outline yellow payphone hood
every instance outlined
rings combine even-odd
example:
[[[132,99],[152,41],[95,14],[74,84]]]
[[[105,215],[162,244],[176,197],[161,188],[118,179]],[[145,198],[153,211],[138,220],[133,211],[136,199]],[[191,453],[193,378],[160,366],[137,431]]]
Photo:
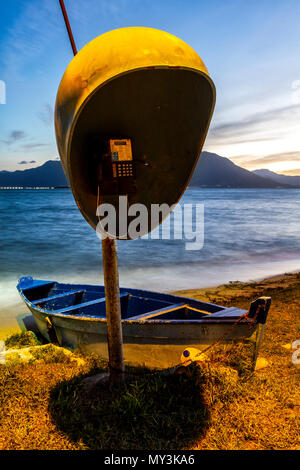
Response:
[[[215,87],[202,60],[196,52],[184,42],[171,34],[151,28],[132,27],[114,30],[97,37],[80,50],[67,67],[58,89],[55,111],[55,126],[58,148],[63,166],[70,183],[75,199],[83,215],[95,229],[97,222],[96,210],[97,198],[94,187],[93,172],[89,167],[88,143],[91,136],[130,138],[133,146],[133,155],[136,160],[136,171],[137,193],[129,196],[129,204],[140,202],[148,207],[152,203],[167,203],[171,205],[179,200],[191,176],[202,148],[212,115],[215,101]]]

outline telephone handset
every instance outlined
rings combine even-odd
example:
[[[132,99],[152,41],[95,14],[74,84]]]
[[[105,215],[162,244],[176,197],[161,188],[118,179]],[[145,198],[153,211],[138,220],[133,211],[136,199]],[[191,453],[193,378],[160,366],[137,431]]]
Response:
[[[101,162],[98,169],[98,180],[100,191],[103,194],[117,195],[118,194],[127,194],[136,192],[135,179],[135,170],[133,161],[131,141],[130,139],[108,139],[106,146],[107,151],[102,156]]]

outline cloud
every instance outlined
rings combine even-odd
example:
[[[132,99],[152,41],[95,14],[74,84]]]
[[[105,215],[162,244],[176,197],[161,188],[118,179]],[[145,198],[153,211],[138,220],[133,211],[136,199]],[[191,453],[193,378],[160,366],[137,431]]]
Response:
[[[45,50],[55,41],[61,26],[57,20],[59,12],[59,6],[52,0],[44,0],[41,3],[35,0],[31,2],[23,2],[24,7],[16,18],[8,32],[6,39],[3,43],[3,54],[2,59],[5,71],[8,76],[17,75],[21,76],[22,69],[31,62],[44,54]],[[46,28],[42,26],[47,24]]]
[[[49,144],[34,142],[30,143],[28,143],[23,145],[22,148],[25,149],[32,149],[48,146]]]
[[[275,163],[279,163],[283,162],[292,161],[296,164],[300,161],[300,151],[296,151],[292,152],[286,152],[271,154],[259,157],[255,157],[252,155],[242,155],[234,157],[234,161],[239,164],[251,164],[251,166],[264,165]]]
[[[283,152],[264,155],[260,156],[246,155],[239,155],[231,158],[236,164],[245,168],[249,170],[263,169],[268,169],[277,173],[291,175],[300,175],[300,151],[292,151],[288,152]]]
[[[66,29],[58,1],[48,0],[32,0],[27,2],[23,1],[23,7],[9,29],[2,47],[1,61],[3,61],[4,75],[10,78],[15,76],[21,79],[25,69],[38,59],[43,59],[49,50],[53,50],[53,45],[64,43],[66,54],[71,53]],[[133,0],[85,0],[85,2],[76,1],[69,1],[66,7],[78,49],[95,36],[99,34],[99,19],[106,18],[124,21],[124,14],[128,14],[129,8]],[[85,38],[83,45],[81,39],[83,36]],[[139,1],[134,1],[138,5]]]
[[[24,160],[17,163],[21,165],[28,164],[32,164],[37,162],[35,160],[27,161]]]
[[[27,136],[25,132],[21,130],[14,130],[8,135],[10,136],[6,139],[4,139],[1,141],[8,145],[10,145],[20,141],[26,138]]]
[[[237,121],[225,122],[212,126],[209,135],[210,140],[214,143],[220,141],[228,143],[243,143],[255,141],[263,141],[272,140],[283,136],[291,123],[299,125],[300,109],[300,103],[277,108],[273,108],[263,112],[255,113],[246,118]]]
[[[284,170],[280,172],[282,173],[289,176],[300,176],[300,170],[298,167],[297,169],[289,170]]]
[[[40,112],[39,111],[37,115],[42,122],[44,124],[48,127],[50,127],[53,123],[53,118],[54,114],[53,107],[49,104],[45,104]]]
[[[9,135],[7,139],[3,139],[0,141],[4,143],[8,146],[21,143],[22,144],[18,147],[24,149],[29,150],[42,147],[49,146],[50,144],[39,142],[34,142],[24,131],[20,130],[13,130]],[[27,142],[23,143],[24,140],[27,140]]]
[[[99,31],[99,18],[103,18],[111,20],[112,18],[116,21],[120,21],[124,22],[124,18],[130,13],[130,7],[134,9],[139,6],[140,0],[85,0],[85,10],[94,13],[91,15],[82,15],[82,6],[81,2],[70,2],[67,8],[71,23],[76,27],[76,25],[80,26],[81,33],[86,33],[92,30]]]

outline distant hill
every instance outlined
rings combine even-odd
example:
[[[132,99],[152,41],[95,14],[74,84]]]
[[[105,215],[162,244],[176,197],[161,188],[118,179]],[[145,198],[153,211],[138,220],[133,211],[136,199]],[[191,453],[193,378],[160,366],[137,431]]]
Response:
[[[228,159],[213,153],[203,151],[201,154],[188,187],[219,187],[242,188],[265,188],[290,187],[285,184],[276,182],[268,178],[264,178],[238,166]]]
[[[275,180],[257,173],[257,171],[251,172],[236,165],[227,158],[208,152],[202,152],[190,181],[189,187],[215,187],[248,188],[262,188],[291,187],[291,184],[285,181],[296,181],[295,186],[299,186],[296,180]],[[50,160],[39,167],[11,172],[7,171],[0,171],[0,187],[12,186],[33,187],[50,187],[69,186],[63,170],[60,161],[56,160]],[[285,178],[300,178],[298,177],[288,177]],[[265,172],[269,170],[257,170]],[[285,175],[276,175],[280,177]]]
[[[288,175],[278,174],[267,169],[257,169],[259,170],[255,170],[251,173],[253,173],[264,178],[266,178],[274,181],[281,184],[289,185],[295,187],[300,187],[300,176],[292,176]]]
[[[39,187],[67,186],[68,183],[61,165],[60,161],[50,160],[38,167],[24,170],[19,170],[12,172],[4,171],[0,171],[0,187],[7,186]]]

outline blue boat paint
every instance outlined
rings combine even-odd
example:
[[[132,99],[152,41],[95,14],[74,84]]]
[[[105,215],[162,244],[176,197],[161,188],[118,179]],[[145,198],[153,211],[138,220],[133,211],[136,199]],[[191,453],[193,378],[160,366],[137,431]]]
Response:
[[[227,331],[247,311],[233,307],[228,308],[194,299],[173,295],[128,288],[120,288],[120,294],[125,362],[134,365],[142,365],[158,368],[170,367],[179,363],[182,353],[186,358],[187,348],[192,347],[200,349],[213,343]],[[29,277],[19,279],[17,288],[22,298],[34,317],[41,334],[49,341],[56,340],[62,346],[73,348],[80,346],[88,351],[95,352],[107,358],[107,337],[105,295],[103,286],[65,284],[53,281],[35,280]],[[270,298],[260,298],[251,304],[248,319],[243,318],[232,330],[224,342],[245,338],[255,343],[255,358],[257,356],[263,328],[270,305]]]

